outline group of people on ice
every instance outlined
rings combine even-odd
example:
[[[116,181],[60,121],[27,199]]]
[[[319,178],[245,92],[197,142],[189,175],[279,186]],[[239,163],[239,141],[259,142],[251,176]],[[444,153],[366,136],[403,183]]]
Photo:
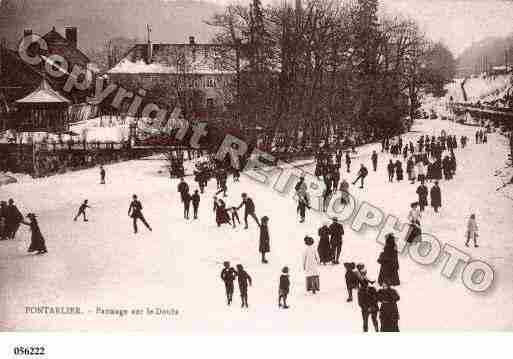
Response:
[[[30,253],[42,254],[47,253],[47,249],[45,241],[40,229],[37,217],[34,213],[28,213],[26,217],[28,221],[25,220],[22,214],[15,204],[13,199],[9,199],[8,202],[2,201],[0,203],[0,240],[14,240],[21,224],[23,224],[29,227],[31,231],[31,242],[27,251]]]
[[[15,239],[16,234],[23,220],[23,216],[14,203],[14,199],[10,199],[7,201],[0,201],[0,240],[10,240]]]

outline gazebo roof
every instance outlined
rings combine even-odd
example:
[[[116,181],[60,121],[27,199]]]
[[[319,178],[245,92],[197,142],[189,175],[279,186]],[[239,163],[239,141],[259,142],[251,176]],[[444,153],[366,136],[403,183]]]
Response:
[[[16,101],[16,103],[21,104],[69,104],[70,101],[51,88],[48,82],[44,78],[39,87],[34,91],[25,97]]]

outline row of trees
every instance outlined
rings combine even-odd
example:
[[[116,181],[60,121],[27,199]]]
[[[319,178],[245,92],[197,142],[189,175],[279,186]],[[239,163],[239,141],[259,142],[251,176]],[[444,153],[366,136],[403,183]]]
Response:
[[[237,5],[227,6],[225,13],[217,15],[208,23],[218,29],[215,41],[222,44],[229,44],[232,50],[220,54],[227,67],[231,67],[237,73],[234,91],[237,95],[231,116],[237,124],[262,129],[265,134],[264,148],[269,150],[278,138],[292,146],[303,146],[308,142],[314,145],[346,136],[358,134],[365,137],[378,137],[403,131],[403,119],[407,114],[413,118],[419,106],[422,93],[426,91],[439,95],[443,93],[443,86],[454,76],[455,60],[444,45],[429,42],[414,21],[397,17],[387,16],[378,17],[378,0],[357,0],[341,2],[336,0],[315,0],[293,7],[285,3],[264,8],[259,0],[253,0],[249,6]]]

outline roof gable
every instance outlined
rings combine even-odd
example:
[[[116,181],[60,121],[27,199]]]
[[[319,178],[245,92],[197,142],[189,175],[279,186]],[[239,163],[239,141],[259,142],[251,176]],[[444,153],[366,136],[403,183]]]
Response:
[[[21,99],[16,101],[16,103],[21,104],[31,104],[42,103],[69,104],[70,101],[51,88],[48,82],[43,78],[41,85],[34,91],[28,95]]]

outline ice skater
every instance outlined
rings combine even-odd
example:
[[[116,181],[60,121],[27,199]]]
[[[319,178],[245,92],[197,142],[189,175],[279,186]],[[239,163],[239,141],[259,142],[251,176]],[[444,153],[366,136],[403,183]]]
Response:
[[[248,285],[252,287],[252,281],[251,277],[244,269],[242,265],[243,264],[237,264],[236,269],[237,267],[237,277],[241,299],[242,304],[241,307],[244,308],[244,307],[248,308]]]
[[[153,230],[147,222],[142,213],[143,206],[142,205],[140,201],[138,200],[137,195],[134,194],[132,197],[133,198],[128,210],[128,216],[132,218],[133,220],[133,225],[134,233],[138,233],[137,221],[138,219],[142,221],[143,224],[147,227],[149,231]]]
[[[86,199],[80,206],[78,212],[74,218],[74,221],[78,221],[76,220],[81,216],[79,215],[83,215],[83,221],[85,222],[89,221],[88,220],[86,216],[86,210],[87,208],[91,208],[88,204],[88,200]]]
[[[236,278],[237,274],[235,270],[230,266],[230,262],[228,261],[223,262],[224,267],[220,276],[223,281],[225,285],[226,294],[227,300],[227,305],[230,305],[232,301],[233,297],[234,287],[234,282]]]
[[[255,205],[253,201],[250,197],[248,197],[246,193],[242,193],[241,198],[242,196],[242,200],[241,204],[236,208],[239,209],[243,206],[245,207],[244,215],[244,219],[245,225],[244,229],[248,229],[248,216],[250,216],[254,219],[258,226],[260,226],[260,224],[255,212]]]
[[[289,307],[287,304],[287,297],[289,293],[290,286],[289,273],[289,269],[286,265],[282,270],[282,274],[280,275],[279,288],[279,307],[281,308],[288,309]],[[283,300],[283,304],[282,306],[282,302]]]
[[[364,164],[361,164],[361,167],[358,173],[358,174],[357,178],[353,181],[353,185],[355,185],[359,179],[361,182],[360,188],[363,189],[364,187],[364,181],[367,175],[368,175],[368,171]]]

